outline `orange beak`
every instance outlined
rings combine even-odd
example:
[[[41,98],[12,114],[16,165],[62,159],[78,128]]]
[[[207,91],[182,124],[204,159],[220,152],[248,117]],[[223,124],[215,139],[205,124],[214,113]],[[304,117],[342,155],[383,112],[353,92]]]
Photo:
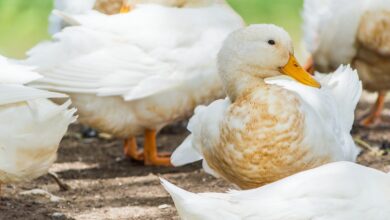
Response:
[[[120,12],[121,14],[130,12],[132,8],[130,4],[129,4],[127,0],[123,0],[122,5],[120,9]]]
[[[289,60],[287,64],[281,68],[281,72],[293,78],[299,82],[306,85],[317,88],[321,88],[321,87],[320,83],[315,80],[297,61],[293,54],[290,54],[290,56]]]

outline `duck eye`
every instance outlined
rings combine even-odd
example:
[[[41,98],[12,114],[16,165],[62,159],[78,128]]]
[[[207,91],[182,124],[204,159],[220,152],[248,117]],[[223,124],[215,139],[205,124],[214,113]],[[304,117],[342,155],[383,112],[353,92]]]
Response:
[[[271,45],[275,45],[275,41],[271,39],[272,40],[268,40],[268,44]]]

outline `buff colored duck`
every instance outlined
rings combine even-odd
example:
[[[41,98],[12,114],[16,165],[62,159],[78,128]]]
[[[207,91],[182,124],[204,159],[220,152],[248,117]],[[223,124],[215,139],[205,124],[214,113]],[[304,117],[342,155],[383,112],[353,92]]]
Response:
[[[232,33],[227,39],[219,54],[219,72],[228,98],[216,101],[208,106],[198,106],[187,127],[192,134],[176,150],[172,156],[172,164],[178,166],[203,159],[205,170],[217,177],[221,177],[243,189],[255,188],[304,170],[319,166],[326,163],[345,160],[355,162],[358,152],[350,134],[354,117],[353,112],[360,97],[362,88],[356,72],[348,67],[340,67],[335,73],[315,79],[298,64],[294,56],[291,37],[281,27],[263,24],[250,26]]]
[[[67,129],[69,124],[75,120],[74,114],[76,109],[68,109],[70,101],[66,102],[61,105],[57,105],[50,101],[49,98],[67,98],[62,94],[49,92],[29,87],[22,85],[42,77],[31,69],[33,68],[15,64],[3,57],[0,57],[0,161],[0,184],[5,184],[31,180],[47,173],[48,170],[56,159],[58,146]]]
[[[355,1],[343,0],[306,0],[304,4],[304,10],[303,14],[304,22],[305,41],[309,50],[312,54],[312,64],[316,70],[326,72],[334,70],[341,64],[350,64],[357,69],[364,88],[373,92],[378,92],[378,98],[369,115],[360,122],[361,125],[367,126],[375,124],[379,121],[382,110],[384,106],[385,96],[390,87],[390,2],[387,0],[359,0]]]
[[[190,193],[162,179],[162,184],[172,197],[182,220],[218,220],[222,219],[247,220],[257,220],[261,219],[274,220],[305,220],[310,219],[333,220],[344,220],[348,219],[361,220],[386,220],[390,218],[390,175],[374,169],[348,162],[337,162],[299,173],[263,187],[244,191],[232,191],[225,193]]]
[[[117,14],[109,16],[95,11],[83,15],[73,16],[58,12],[66,21],[74,25],[54,35],[54,40],[40,44],[28,52],[28,59],[24,62],[39,67],[37,71],[45,77],[32,84],[39,88],[68,93],[75,107],[77,107],[81,122],[92,127],[126,140],[125,145],[125,154],[134,159],[142,160],[148,165],[170,165],[170,158],[158,155],[156,147],[156,132],[168,124],[190,115],[197,105],[210,102],[223,96],[222,85],[217,73],[216,57],[224,39],[228,34],[244,25],[242,19],[222,0],[191,0],[181,8],[169,7],[156,4],[135,4],[128,13]],[[138,153],[135,136],[145,134],[144,153]]]

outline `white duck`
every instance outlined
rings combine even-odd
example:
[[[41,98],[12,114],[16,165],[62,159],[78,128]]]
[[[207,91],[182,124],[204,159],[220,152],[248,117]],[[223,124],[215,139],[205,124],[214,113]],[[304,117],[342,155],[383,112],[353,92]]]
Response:
[[[182,220],[218,220],[222,219],[231,220],[302,220],[314,219],[327,220],[345,220],[349,219],[360,220],[390,220],[390,175],[374,169],[348,162],[336,162],[296,174],[260,188],[243,191],[232,191],[225,193],[202,193],[196,194],[185,191],[162,179],[162,184],[172,197]]]
[[[204,159],[204,167],[206,171],[223,178],[245,189],[257,187],[277,180],[295,173],[331,162],[344,160],[355,161],[358,151],[350,134],[354,116],[353,112],[360,97],[362,88],[356,72],[348,67],[341,67],[334,73],[320,79],[321,87],[295,60],[291,37],[283,29],[273,25],[253,25],[232,33],[227,39],[219,55],[219,71],[228,99],[215,101],[207,107],[203,106],[198,107],[188,126],[191,135],[176,150],[172,156],[172,163],[177,166]]]
[[[217,72],[216,57],[225,37],[234,30],[243,26],[243,20],[222,0],[201,0],[197,1],[191,0],[191,8],[185,7],[181,8],[169,7],[153,4],[138,4],[128,13],[108,16],[97,12],[71,17],[64,15],[66,20],[78,25],[73,27],[69,27],[54,36],[54,41],[42,43],[30,51],[26,63],[38,66],[38,71],[45,77],[33,85],[41,88],[63,92],[70,95],[73,103],[78,109],[81,122],[105,132],[110,133],[119,138],[126,138],[125,151],[127,155],[135,159],[144,159],[146,165],[170,165],[169,158],[157,155],[155,136],[157,131],[166,125],[189,115],[198,104],[208,103],[223,95],[222,87]],[[145,133],[144,155],[137,153],[135,136]]]
[[[58,146],[67,129],[69,124],[75,120],[74,114],[76,109],[68,109],[70,100],[61,105],[57,105],[47,99],[50,98],[65,98],[66,96],[62,94],[44,91],[22,85],[42,77],[33,71],[33,68],[10,63],[6,58],[0,56],[0,164],[0,184],[14,183],[22,181],[28,181],[38,177],[46,173],[56,159]]]
[[[304,4],[304,10],[303,14],[304,22],[305,41],[309,50],[312,54],[315,69],[325,72],[331,71],[335,69],[341,64],[350,64],[358,70],[359,76],[363,83],[364,88],[370,91],[378,92],[378,98],[369,115],[360,122],[362,125],[367,126],[374,124],[379,120],[384,103],[386,93],[390,88],[390,1],[386,0],[306,0]]]

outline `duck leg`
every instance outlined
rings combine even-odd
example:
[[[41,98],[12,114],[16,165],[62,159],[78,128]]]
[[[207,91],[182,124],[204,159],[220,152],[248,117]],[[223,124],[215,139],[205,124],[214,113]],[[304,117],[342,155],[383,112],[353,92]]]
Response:
[[[371,110],[371,111],[368,116],[365,117],[361,120],[360,125],[363,126],[370,126],[378,122],[380,118],[382,110],[383,110],[385,102],[386,91],[379,91],[378,93],[378,97],[375,104]]]
[[[141,161],[144,159],[144,156],[142,152],[138,152],[137,144],[136,142],[136,138],[134,137],[133,137],[126,139],[124,142],[124,152],[125,156],[130,158],[134,160]]]
[[[156,131],[154,130],[147,130],[145,131],[144,152],[144,161],[145,165],[162,166],[172,166],[170,161],[170,157],[165,154],[161,155],[158,154],[156,142]]]

